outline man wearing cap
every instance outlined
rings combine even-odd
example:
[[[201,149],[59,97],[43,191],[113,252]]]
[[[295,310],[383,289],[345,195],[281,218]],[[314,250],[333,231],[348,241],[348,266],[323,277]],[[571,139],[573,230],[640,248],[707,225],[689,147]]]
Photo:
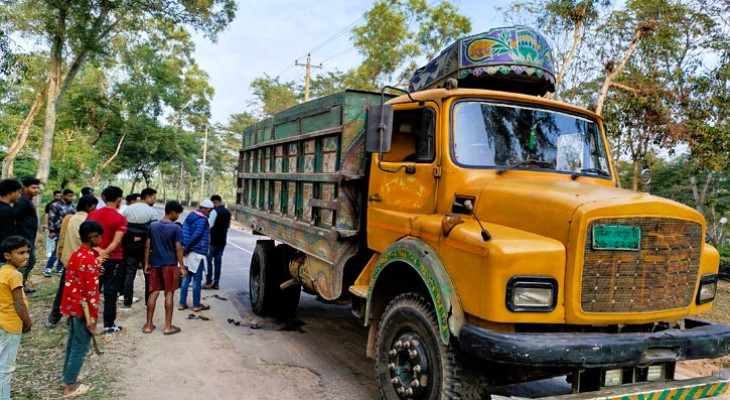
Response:
[[[200,303],[202,278],[209,249],[209,241],[210,235],[208,218],[215,205],[208,199],[201,201],[199,209],[190,213],[183,224],[182,236],[183,250],[185,258],[185,265],[188,272],[182,282],[180,296],[180,304],[178,310],[184,310],[189,308],[187,302],[187,294],[188,286],[192,279],[193,285],[193,311],[200,311],[209,309],[209,305],[204,305]]]

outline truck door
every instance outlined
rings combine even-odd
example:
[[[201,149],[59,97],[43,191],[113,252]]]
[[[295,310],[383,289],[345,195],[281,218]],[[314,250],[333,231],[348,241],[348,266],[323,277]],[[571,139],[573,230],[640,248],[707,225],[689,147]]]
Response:
[[[394,109],[393,131],[391,148],[388,153],[373,154],[370,172],[367,219],[368,247],[381,252],[389,244],[401,237],[410,234],[411,221],[417,216],[434,214],[436,207],[437,178],[435,173],[437,164],[436,137],[436,111],[430,107],[418,107],[414,104]],[[382,157],[379,167],[378,157]]]

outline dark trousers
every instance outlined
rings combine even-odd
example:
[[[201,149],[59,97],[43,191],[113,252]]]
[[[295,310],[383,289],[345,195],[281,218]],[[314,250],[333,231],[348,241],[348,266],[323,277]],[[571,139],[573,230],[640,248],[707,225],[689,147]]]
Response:
[[[65,355],[63,369],[63,382],[67,384],[77,383],[78,376],[84,362],[85,354],[87,353],[91,339],[91,335],[86,327],[86,322],[85,318],[71,316],[68,320],[68,337],[65,351]]]
[[[54,325],[58,323],[61,320],[62,316],[60,312],[60,307],[63,294],[63,289],[65,285],[65,268],[61,274],[59,283],[58,288],[53,301],[50,313],[48,317],[48,323]]]
[[[211,245],[209,248],[209,253],[207,257],[207,263],[206,284],[212,284],[218,287],[220,279],[222,263],[222,258],[225,246],[217,246]]]
[[[117,298],[121,284],[124,278],[124,270],[122,260],[117,259],[115,260],[108,260],[103,263],[104,272],[100,279],[100,283],[103,287],[104,302],[103,319],[105,328],[114,326],[117,312],[117,308],[116,304]]]
[[[28,278],[36,262],[35,247],[35,241],[28,239],[31,243],[29,250],[29,258],[26,266],[24,267],[18,268],[18,270],[23,276],[23,286],[25,287]]]
[[[125,252],[124,264],[125,274],[122,286],[122,293],[124,296],[124,305],[131,306],[133,301],[134,283],[138,269],[143,267],[142,263],[144,262],[144,256],[143,252]],[[149,296],[149,281],[148,277],[145,281],[145,305],[147,299]]]

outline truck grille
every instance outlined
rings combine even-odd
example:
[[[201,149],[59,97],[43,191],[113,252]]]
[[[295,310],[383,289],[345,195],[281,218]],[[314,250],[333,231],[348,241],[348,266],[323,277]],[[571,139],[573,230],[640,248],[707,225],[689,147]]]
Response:
[[[675,219],[653,218],[613,218],[593,221],[589,226],[585,245],[581,300],[582,310],[586,312],[643,312],[672,309],[687,307],[694,298],[696,278],[698,273],[702,241],[702,226],[698,223]],[[637,226],[641,228],[641,245],[639,251],[593,249],[593,227],[597,224],[603,224]]]

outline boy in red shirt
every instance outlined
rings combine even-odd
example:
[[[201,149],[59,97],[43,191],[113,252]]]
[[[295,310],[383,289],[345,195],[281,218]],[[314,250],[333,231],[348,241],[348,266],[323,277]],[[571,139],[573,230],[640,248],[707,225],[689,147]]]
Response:
[[[102,266],[101,284],[104,290],[104,306],[103,315],[104,329],[102,333],[106,334],[120,331],[122,327],[115,324],[117,311],[116,306],[117,299],[125,273],[122,263],[123,256],[121,242],[127,230],[127,220],[118,210],[122,200],[123,191],[120,187],[110,186],[102,191],[102,196],[107,207],[99,208],[88,215],[87,220],[92,220],[97,222],[103,227],[104,231],[101,241],[101,257],[106,259]]]
[[[80,225],[79,230],[82,246],[73,253],[66,266],[65,277],[65,283],[60,311],[69,317],[68,332],[63,371],[63,381],[66,385],[64,392],[64,397],[70,397],[82,394],[90,390],[88,386],[77,383],[78,375],[83,364],[85,355],[88,350],[91,336],[95,331],[99,312],[99,254],[93,248],[98,247],[101,242],[104,229],[98,222],[86,220]],[[91,321],[86,320],[84,310],[84,304],[88,306]]]

